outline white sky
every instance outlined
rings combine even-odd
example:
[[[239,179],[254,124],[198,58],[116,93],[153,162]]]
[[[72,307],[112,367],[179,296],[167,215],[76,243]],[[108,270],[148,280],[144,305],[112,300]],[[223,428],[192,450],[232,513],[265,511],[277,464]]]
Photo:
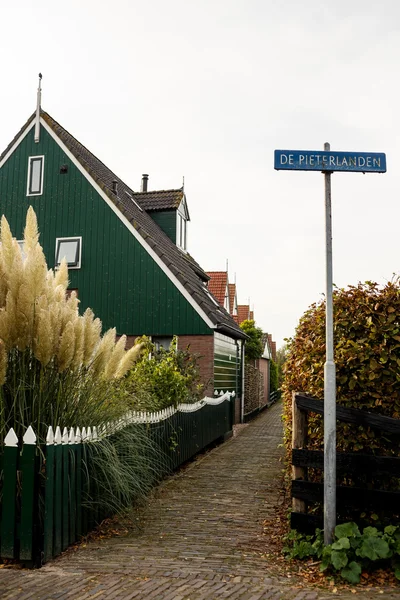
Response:
[[[231,282],[236,274],[239,303],[253,303],[257,324],[272,334],[280,346],[284,337],[291,336],[303,311],[325,291],[323,175],[316,173],[273,171],[273,152],[275,148],[320,150],[328,140],[333,150],[387,152],[388,171],[385,175],[336,173],[332,178],[334,253],[334,282],[341,287],[368,279],[383,282],[399,271],[399,177],[400,151],[398,140],[399,122],[400,4],[398,0],[196,0],[73,0],[63,3],[46,0],[22,0],[2,6],[0,48],[2,58],[0,108],[0,150],[4,149],[35,108],[38,71],[43,73],[43,107],[133,188],[139,190],[142,172],[150,173],[149,189],[180,188],[184,174],[190,215],[189,250],[206,270],[224,270],[228,258]]]

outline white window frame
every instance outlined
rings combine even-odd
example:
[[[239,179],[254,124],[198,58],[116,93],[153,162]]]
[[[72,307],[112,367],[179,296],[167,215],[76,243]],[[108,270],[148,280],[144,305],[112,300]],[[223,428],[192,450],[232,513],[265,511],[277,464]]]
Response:
[[[82,236],[69,236],[67,237],[62,237],[56,238],[55,255],[55,268],[58,268],[63,257],[58,262],[58,254],[59,242],[68,241],[79,241],[79,250],[78,263],[75,265],[68,265],[68,270],[77,269],[81,269],[82,249]]]
[[[17,240],[17,242],[19,246],[21,253],[23,262],[25,260],[26,256],[26,255],[23,249],[24,243],[25,243],[24,240]]]
[[[187,252],[187,219],[178,209],[177,213],[176,230],[176,244],[179,248],[185,252]]]
[[[44,171],[44,167],[45,157],[44,155],[40,155],[36,156],[30,156],[28,159],[28,168],[27,187],[27,191],[26,196],[38,196],[43,194]],[[32,161],[36,160],[41,159],[41,167],[40,188],[40,192],[30,192],[31,175],[31,171]]]

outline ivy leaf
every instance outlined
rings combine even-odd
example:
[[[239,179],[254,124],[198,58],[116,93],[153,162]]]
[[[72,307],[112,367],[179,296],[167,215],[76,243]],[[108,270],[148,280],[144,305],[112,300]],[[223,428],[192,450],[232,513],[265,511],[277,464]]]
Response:
[[[378,537],[379,535],[378,529],[374,527],[370,526],[363,528],[363,536],[372,537]]]
[[[397,567],[394,572],[395,576],[399,581],[400,579],[400,567]]]
[[[341,551],[333,550],[331,554],[331,560],[333,567],[337,570],[339,570],[346,566],[348,562],[348,558],[345,551]]]
[[[372,561],[387,558],[390,556],[390,549],[386,541],[378,537],[368,537],[363,540],[361,547],[355,552],[363,558],[368,558]]]
[[[346,537],[342,537],[336,542],[332,544],[332,549],[335,550],[349,549],[350,547],[350,543],[348,538]]]
[[[338,539],[345,537],[349,538],[350,537],[355,537],[360,535],[360,532],[358,527],[356,523],[352,522],[349,522],[335,526],[335,537],[340,538]]]
[[[352,584],[359,583],[362,569],[360,564],[352,560],[349,565],[341,570],[341,576],[347,581]]]

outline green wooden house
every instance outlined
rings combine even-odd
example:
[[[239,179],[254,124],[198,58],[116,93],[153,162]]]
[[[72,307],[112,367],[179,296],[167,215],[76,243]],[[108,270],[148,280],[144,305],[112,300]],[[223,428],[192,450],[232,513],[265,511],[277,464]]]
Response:
[[[174,335],[178,335],[178,348],[189,348],[201,356],[201,368],[208,395],[229,391],[235,392],[238,404],[242,398],[243,333],[226,310],[221,307],[207,288],[208,276],[189,254],[186,247],[186,230],[189,214],[184,189],[147,191],[147,176],[143,176],[141,192],[135,192],[64,128],[39,107],[0,156],[0,206],[18,240],[22,239],[27,209],[31,204],[37,214],[42,243],[49,267],[55,268],[65,255],[69,264],[70,288],[76,290],[83,310],[89,305],[101,319],[105,328],[116,327],[118,334],[126,334],[131,344],[138,335],[151,335],[154,342],[166,346]]]

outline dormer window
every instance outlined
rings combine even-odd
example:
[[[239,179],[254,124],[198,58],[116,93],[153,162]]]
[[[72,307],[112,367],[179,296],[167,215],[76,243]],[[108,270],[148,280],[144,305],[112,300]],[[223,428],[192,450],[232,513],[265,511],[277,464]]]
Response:
[[[178,247],[185,251],[187,250],[187,220],[188,215],[185,201],[182,201],[177,211],[177,218],[176,239],[176,243]]]
[[[178,221],[177,224],[177,244],[181,249],[186,250],[186,234],[187,236],[186,229],[186,220],[183,216],[178,213],[177,216]]]
[[[43,191],[43,184],[44,162],[44,156],[34,156],[28,158],[28,168],[27,191],[27,196],[42,195]]]
[[[59,266],[63,258],[66,258],[67,264],[69,269],[79,269],[81,266],[81,259],[82,237],[73,237],[69,238],[56,238],[56,252],[55,263],[57,268]]]

